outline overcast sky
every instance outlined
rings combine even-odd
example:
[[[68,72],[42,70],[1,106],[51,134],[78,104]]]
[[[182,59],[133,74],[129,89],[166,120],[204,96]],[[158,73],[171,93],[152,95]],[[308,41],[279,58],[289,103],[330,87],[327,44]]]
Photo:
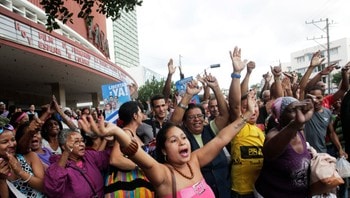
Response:
[[[350,36],[350,0],[295,0],[291,1],[271,0],[221,0],[217,1],[211,0],[144,0],[142,6],[137,8],[140,57],[140,64],[153,70],[163,75],[167,75],[167,63],[169,58],[173,58],[176,65],[179,65],[179,55],[182,55],[181,62],[185,76],[195,76],[213,64],[219,63],[222,67],[209,70],[218,78],[221,88],[228,88],[231,80],[230,75],[232,68],[229,53],[236,45],[242,48],[242,58],[255,61],[257,66],[252,75],[251,84],[259,83],[263,73],[269,72],[269,65],[277,65],[278,61],[285,62],[290,62],[290,54],[301,49],[318,45],[315,41],[307,40],[306,38],[318,37],[327,35],[314,25],[306,25],[305,21],[316,21],[328,18],[333,23],[330,27],[330,41]],[[172,80],[179,80],[178,70]],[[327,24],[323,22],[316,24],[323,28]],[[317,42],[326,43],[326,38]]]

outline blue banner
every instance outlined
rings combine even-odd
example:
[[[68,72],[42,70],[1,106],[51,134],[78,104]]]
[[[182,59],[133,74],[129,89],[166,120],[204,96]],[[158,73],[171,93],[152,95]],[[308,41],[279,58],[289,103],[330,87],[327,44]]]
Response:
[[[102,85],[102,95],[104,103],[104,110],[103,110],[105,118],[106,121],[115,123],[118,118],[118,112],[121,105],[126,102],[131,100],[129,89],[126,83],[124,82],[118,82],[112,84]]]

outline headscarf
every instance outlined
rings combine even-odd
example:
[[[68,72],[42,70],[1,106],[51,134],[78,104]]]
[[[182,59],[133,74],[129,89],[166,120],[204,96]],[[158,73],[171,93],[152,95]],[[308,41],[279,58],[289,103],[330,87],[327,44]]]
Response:
[[[272,105],[272,109],[271,110],[276,122],[279,122],[280,117],[283,113],[286,107],[293,102],[299,101],[296,98],[292,97],[279,97],[274,101]]]

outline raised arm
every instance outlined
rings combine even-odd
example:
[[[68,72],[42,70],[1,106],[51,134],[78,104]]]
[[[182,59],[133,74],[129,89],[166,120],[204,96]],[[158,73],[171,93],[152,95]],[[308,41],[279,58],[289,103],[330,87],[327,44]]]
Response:
[[[198,87],[198,83],[195,79],[187,84],[186,91],[186,92],[182,98],[178,105],[175,106],[175,109],[170,120],[177,125],[181,123],[186,109],[187,109],[189,103],[193,96],[197,94],[201,91],[201,87]]]
[[[249,88],[249,81],[251,73],[252,73],[253,69],[255,69],[256,65],[254,61],[249,61],[247,64],[247,72],[244,79],[243,80],[241,84],[241,95],[246,94],[248,92]]]
[[[71,120],[71,118],[64,113],[58,104],[56,99],[54,95],[51,103],[51,108],[55,110],[61,117],[64,123],[72,130],[77,130],[78,128],[75,123]]]
[[[305,89],[306,90],[307,90],[315,85],[321,80],[322,76],[325,76],[330,74],[335,68],[336,64],[332,64],[332,65],[326,67],[315,75],[309,82],[307,82]]]
[[[228,106],[223,94],[219,86],[217,79],[209,74],[205,79],[206,84],[211,88],[214,93],[218,105],[219,115],[215,117],[215,123],[219,130],[220,130],[226,126],[227,126],[228,122],[229,116]]]
[[[103,118],[101,115],[98,125],[92,121],[91,122],[92,118],[89,114],[89,116],[83,116],[79,123],[82,128],[87,131],[92,131],[96,133],[101,136],[108,136],[112,135],[116,138],[120,145],[121,150],[124,149],[124,154],[129,153],[128,158],[137,164],[145,173],[147,177],[151,182],[156,187],[162,184],[166,181],[167,175],[166,173],[167,169],[165,165],[159,163],[148,154],[137,144],[136,140],[133,139],[119,127],[111,123],[105,123]]]
[[[268,160],[272,160],[276,158],[282,154],[285,150],[287,146],[290,142],[295,136],[297,132],[304,124],[307,121],[312,117],[314,111],[313,109],[313,105],[311,101],[306,101],[302,102],[295,102],[290,109],[295,112],[295,119],[291,120],[288,124],[279,131],[275,128],[267,134],[263,148],[264,159]],[[286,122],[285,120],[282,122]]]
[[[213,160],[223,148],[225,146],[231,141],[242,128],[250,118],[253,114],[256,103],[255,99],[255,95],[253,91],[250,91],[247,98],[248,102],[248,110],[240,117],[233,122],[228,125],[224,128],[217,134],[215,138],[210,141],[201,148],[196,150],[192,153],[193,156],[197,158],[201,167],[205,166],[207,164]]]
[[[304,97],[306,88],[306,86],[311,75],[315,67],[321,65],[322,63],[325,59],[324,56],[322,59],[321,54],[321,53],[322,52],[318,51],[314,53],[310,62],[310,64],[307,70],[301,79],[299,83],[300,95],[299,97],[301,101],[302,99],[303,101]]]
[[[270,92],[272,100],[283,96],[283,91],[281,79],[282,71],[281,65],[277,66],[271,67],[271,71],[273,75],[274,79],[274,83],[271,86]]]
[[[244,63],[241,59],[241,49],[237,47],[235,47],[232,53],[231,51],[229,52],[232,62],[233,72],[231,75],[231,79],[232,77],[229,93],[229,108],[231,116],[230,119],[231,121],[235,120],[240,116],[241,112],[241,91],[240,82],[241,72],[244,68]]]
[[[342,98],[349,89],[349,76],[350,62],[346,64],[347,65],[343,67],[341,71],[342,79],[340,84],[340,88],[333,94],[333,101],[337,101],[337,100]]]
[[[163,88],[163,94],[166,100],[166,102],[167,102],[170,96],[171,92],[171,82],[172,76],[175,72],[176,71],[176,67],[173,64],[173,59],[170,59],[168,63],[168,75]]]
[[[209,101],[210,97],[210,87],[208,86],[207,85],[205,81],[204,82],[204,78],[207,76],[206,69],[204,72],[204,76],[203,77],[199,75],[201,74],[199,74],[197,75],[197,79],[200,83],[201,82],[203,88],[204,94],[203,92],[203,97],[202,101]]]
[[[267,73],[263,75],[264,80],[264,84],[260,93],[260,98],[264,98],[262,97],[262,93],[266,90],[270,90],[270,85],[271,87],[270,81],[271,83],[272,76],[268,71]]]

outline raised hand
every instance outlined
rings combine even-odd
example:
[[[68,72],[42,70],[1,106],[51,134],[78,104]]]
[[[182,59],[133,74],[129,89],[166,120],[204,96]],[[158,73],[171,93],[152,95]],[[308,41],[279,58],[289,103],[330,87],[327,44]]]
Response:
[[[274,77],[280,77],[282,73],[282,70],[281,65],[277,65],[279,66],[273,66],[275,67],[269,66],[271,67],[271,71]]]
[[[251,90],[251,91],[248,92],[247,101],[248,103],[247,110],[251,112],[252,113],[254,113],[256,105],[257,105],[255,97],[255,92]]]
[[[309,99],[307,99],[301,102],[297,102],[293,107],[296,111],[296,114],[295,121],[301,124],[303,124],[307,121],[310,120],[314,112],[313,102]]]
[[[204,78],[204,79],[207,85],[211,88],[213,88],[219,86],[218,83],[217,79],[213,76],[210,74],[208,75]]]
[[[292,84],[297,83],[298,77],[295,71],[291,72],[282,72],[284,76],[288,77],[290,80]]]
[[[196,77],[197,81],[201,82],[204,87],[206,84],[205,79],[204,81],[205,75],[203,78],[199,73]]]
[[[286,77],[285,76],[282,80],[282,88],[285,90],[290,90],[291,88],[291,83],[290,78]]]
[[[321,55],[320,49],[319,51],[315,52],[312,57],[310,64],[310,67],[315,67],[322,64],[322,63],[325,59],[325,57],[322,58]]]
[[[173,59],[170,59],[168,63],[168,70],[169,74],[174,74],[176,70],[176,66],[173,65]]]
[[[332,64],[326,67],[320,72],[322,76],[323,75],[327,75],[331,73],[335,68],[337,64],[335,63],[333,64]]]
[[[254,70],[252,69],[255,69],[256,65],[254,61],[249,61],[247,64],[247,72],[250,73]]]
[[[241,49],[236,46],[233,51],[232,53],[231,51],[229,52],[232,62],[232,64],[234,72],[240,72],[244,69],[245,65],[245,64],[241,59]]]
[[[192,81],[187,83],[186,92],[187,94],[191,95],[195,95],[199,93],[201,90],[203,88],[198,86],[198,82],[196,80],[192,80]]]
[[[263,75],[263,77],[266,82],[270,82],[272,78],[272,76],[268,71],[267,73]]]

